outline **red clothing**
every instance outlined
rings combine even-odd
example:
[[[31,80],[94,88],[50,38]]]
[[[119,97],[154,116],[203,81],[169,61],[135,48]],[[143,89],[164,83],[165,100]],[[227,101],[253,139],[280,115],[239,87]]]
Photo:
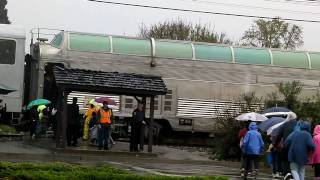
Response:
[[[238,137],[240,141],[243,137],[244,138],[248,131],[247,128],[244,128],[240,130],[238,136]]]

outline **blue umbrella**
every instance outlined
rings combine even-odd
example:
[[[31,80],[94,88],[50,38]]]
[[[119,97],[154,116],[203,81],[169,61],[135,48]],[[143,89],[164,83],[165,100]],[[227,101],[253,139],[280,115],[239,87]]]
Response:
[[[258,125],[259,129],[265,132],[267,132],[268,129],[276,124],[280,123],[284,121],[285,121],[285,119],[280,117],[272,117],[268,119],[269,120],[264,121]]]

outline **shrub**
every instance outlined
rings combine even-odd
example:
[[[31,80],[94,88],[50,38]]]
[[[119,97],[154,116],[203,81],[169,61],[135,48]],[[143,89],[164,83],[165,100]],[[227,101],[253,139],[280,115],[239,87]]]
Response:
[[[85,180],[101,180],[110,179],[123,180],[121,179],[130,180],[134,180],[138,179],[145,180],[168,180],[166,179],[173,180],[187,179],[194,180],[192,179],[224,180],[228,178],[223,177],[215,177],[211,176],[205,177],[178,177],[156,176],[147,175],[145,176],[132,174],[128,172],[108,166],[89,167],[85,166],[75,165],[63,163],[42,163],[44,164],[36,163],[14,163],[0,162],[0,179],[21,180],[57,180],[55,179],[64,180],[74,179]]]

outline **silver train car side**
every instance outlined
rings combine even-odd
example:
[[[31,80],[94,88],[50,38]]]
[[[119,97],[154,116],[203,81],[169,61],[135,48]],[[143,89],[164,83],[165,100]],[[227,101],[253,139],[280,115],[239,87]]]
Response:
[[[114,36],[109,35],[67,31],[57,31],[52,41],[48,44],[40,33],[40,29],[36,29],[31,35],[39,41],[32,41],[30,49],[31,58],[27,60],[29,87],[28,100],[45,97],[50,89],[50,76],[46,75],[50,73],[50,66],[56,64],[71,68],[88,69],[102,71],[112,71],[143,74],[148,74],[162,76],[169,90],[166,96],[156,96],[155,115],[156,122],[174,131],[202,132],[211,133],[214,128],[214,118],[226,109],[235,108],[228,103],[243,93],[253,91],[260,97],[276,90],[275,84],[284,81],[300,80],[304,84],[303,91],[303,96],[309,96],[319,91],[320,59],[320,52],[283,51],[276,49],[237,47],[206,43],[151,39],[141,39],[133,37]],[[107,95],[119,102],[114,114],[120,119],[129,118],[136,105],[135,97]],[[78,97],[80,107],[85,110],[88,99],[105,95],[82,92],[70,92],[70,98]]]
[[[33,56],[39,65],[37,90],[31,90],[38,93],[34,96],[42,97],[43,78],[44,74],[43,70],[48,63],[62,63],[66,66],[72,68],[87,69],[103,71],[111,71],[158,75],[163,77],[169,90],[167,96],[160,96],[156,98],[155,117],[162,125],[167,124],[175,131],[212,132],[214,125],[214,117],[229,107],[229,102],[243,93],[253,91],[260,97],[276,90],[275,84],[284,81],[300,80],[304,85],[303,96],[314,94],[319,89],[320,61],[320,53],[314,52],[285,51],[274,49],[235,47],[217,44],[151,39],[143,39],[128,37],[65,31],[61,31],[55,37],[51,43],[39,43],[32,45]],[[112,96],[119,104],[116,115],[121,118],[130,117],[136,103],[133,97],[121,96]],[[80,105],[84,108],[87,98],[93,96],[88,93],[72,92],[70,96],[76,96],[81,100]]]

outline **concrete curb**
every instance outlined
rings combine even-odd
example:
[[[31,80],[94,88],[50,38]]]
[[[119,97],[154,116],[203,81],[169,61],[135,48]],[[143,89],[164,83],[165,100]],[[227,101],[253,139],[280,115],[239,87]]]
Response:
[[[92,150],[74,149],[69,149],[53,148],[52,150],[58,153],[80,155],[91,155],[100,156],[107,155],[124,156],[142,157],[157,157],[158,155],[154,153],[135,152],[118,151],[108,150],[100,151],[102,150]]]
[[[40,148],[46,149],[54,153],[62,154],[81,155],[88,156],[92,155],[97,156],[111,155],[122,156],[143,157],[158,157],[158,154],[154,153],[140,152],[118,151],[114,150],[102,150],[104,151],[98,150],[87,149],[71,148],[64,148],[66,149],[60,148],[50,147],[47,145],[38,142],[24,141],[23,143],[27,145],[34,146]]]

